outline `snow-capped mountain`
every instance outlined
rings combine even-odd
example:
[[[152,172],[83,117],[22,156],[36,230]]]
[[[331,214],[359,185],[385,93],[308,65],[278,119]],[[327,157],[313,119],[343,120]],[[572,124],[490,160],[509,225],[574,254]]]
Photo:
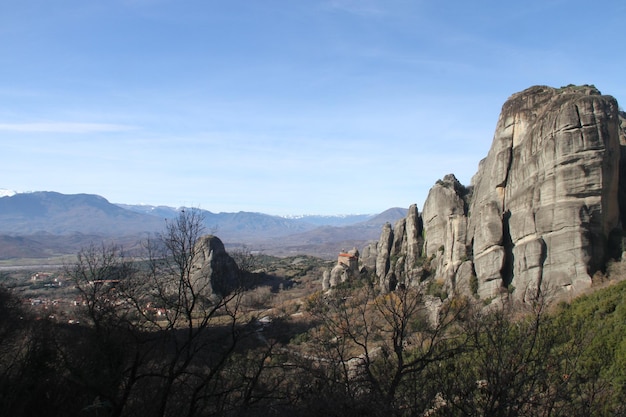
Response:
[[[9,197],[13,196],[17,194],[17,192],[13,190],[0,188],[0,198],[5,197]]]

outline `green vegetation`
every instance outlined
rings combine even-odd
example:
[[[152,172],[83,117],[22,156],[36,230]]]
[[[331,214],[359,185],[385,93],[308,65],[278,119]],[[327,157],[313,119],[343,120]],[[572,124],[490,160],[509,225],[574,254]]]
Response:
[[[478,297],[478,293],[479,283],[478,279],[475,274],[474,276],[473,273],[470,277],[469,282],[470,290],[472,294],[474,297]]]
[[[426,294],[436,297],[444,301],[448,296],[447,292],[445,291],[443,282],[438,280],[431,279],[427,285]]]
[[[567,89],[576,91],[579,90],[583,90],[587,88],[596,88],[594,84],[586,84],[582,85],[568,84],[557,89],[559,92]]]
[[[626,282],[622,282],[582,297],[569,304],[563,303],[559,304],[557,315],[558,325],[567,330],[571,338],[583,338],[586,343],[581,353],[580,364],[577,370],[571,377],[575,379],[575,384],[590,390],[602,389],[596,395],[601,397],[605,406],[612,408],[626,396]]]

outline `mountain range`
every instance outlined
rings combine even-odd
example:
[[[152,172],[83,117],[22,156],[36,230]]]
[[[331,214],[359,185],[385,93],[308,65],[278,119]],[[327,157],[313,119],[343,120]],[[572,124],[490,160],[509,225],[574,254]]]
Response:
[[[16,193],[4,191],[0,200],[0,259],[32,257],[36,258],[75,252],[83,246],[95,241],[114,241],[132,246],[141,239],[163,230],[167,221],[176,217],[182,209],[164,206],[113,204],[103,197],[91,194],[74,194],[70,195],[47,191]],[[284,217],[252,212],[216,213],[200,209],[207,232],[217,235],[230,247],[242,246],[272,254],[286,254],[295,251],[319,256],[332,257],[341,249],[341,245],[359,246],[368,241],[377,238],[381,227],[387,221],[393,222],[405,216],[407,209],[394,208],[377,215],[363,215],[322,216],[312,215]]]

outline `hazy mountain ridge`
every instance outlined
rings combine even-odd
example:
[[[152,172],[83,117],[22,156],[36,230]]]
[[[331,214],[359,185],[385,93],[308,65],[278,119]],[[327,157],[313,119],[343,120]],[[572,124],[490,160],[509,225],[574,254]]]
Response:
[[[283,216],[271,215],[255,212],[239,212],[235,213],[223,212],[216,213],[206,210],[202,210],[206,218],[214,220],[217,225],[222,221],[231,219],[234,215],[243,213],[250,214],[258,214],[264,216],[268,216],[313,226],[343,226],[367,221],[377,216],[377,214],[349,214],[327,215],[304,214],[302,215],[287,215]],[[119,207],[140,213],[153,215],[165,218],[173,218],[177,216],[181,208],[176,208],[168,206],[139,205],[121,204],[117,204]]]
[[[20,193],[0,198],[0,233],[15,235],[25,235],[44,232],[63,235],[77,233],[112,235],[124,235],[155,231],[162,227],[162,221],[127,210],[110,203],[103,197],[90,194],[78,194],[68,195],[55,192],[41,191],[42,192]]]
[[[408,210],[401,208],[391,208],[362,222],[341,226],[321,226],[305,232],[288,235],[280,238],[267,239],[260,243],[260,248],[271,253],[283,256],[288,256],[301,253],[309,254],[329,259],[335,258],[339,250],[346,250],[354,247],[361,248],[369,242],[378,240],[382,226],[386,223],[394,223],[408,214]]]
[[[25,193],[8,193],[0,199],[0,234],[5,236],[0,242],[0,260],[21,257],[42,257],[63,253],[74,253],[81,247],[93,242],[117,240],[133,246],[138,239],[163,230],[167,220],[175,218],[181,209],[164,206],[113,204],[103,197],[91,194],[78,194],[68,195],[56,192],[41,191]],[[328,216],[308,215],[291,218],[251,212],[215,213],[201,209],[207,231],[218,236],[228,245],[243,245],[273,253],[284,252],[281,248],[286,246],[295,247],[309,254],[334,253],[340,249],[338,241],[352,240],[355,245],[376,237],[376,232],[385,221],[394,221],[406,215],[406,209],[393,208],[378,215],[348,215]],[[331,249],[319,250],[315,247],[329,245]]]
[[[303,221],[307,223],[319,226],[344,226],[367,221],[375,217],[377,215],[369,214],[357,214],[335,215],[322,215],[304,214],[306,215],[290,216],[280,216],[285,218]]]

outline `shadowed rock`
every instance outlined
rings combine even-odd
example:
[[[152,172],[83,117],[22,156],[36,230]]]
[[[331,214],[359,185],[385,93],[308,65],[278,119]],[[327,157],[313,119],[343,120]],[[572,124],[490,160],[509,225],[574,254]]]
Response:
[[[195,252],[192,279],[195,288],[207,288],[208,295],[214,295],[223,296],[234,290],[240,283],[240,278],[239,269],[236,263],[226,251],[223,243],[217,236],[207,235],[198,239],[194,248]]]

